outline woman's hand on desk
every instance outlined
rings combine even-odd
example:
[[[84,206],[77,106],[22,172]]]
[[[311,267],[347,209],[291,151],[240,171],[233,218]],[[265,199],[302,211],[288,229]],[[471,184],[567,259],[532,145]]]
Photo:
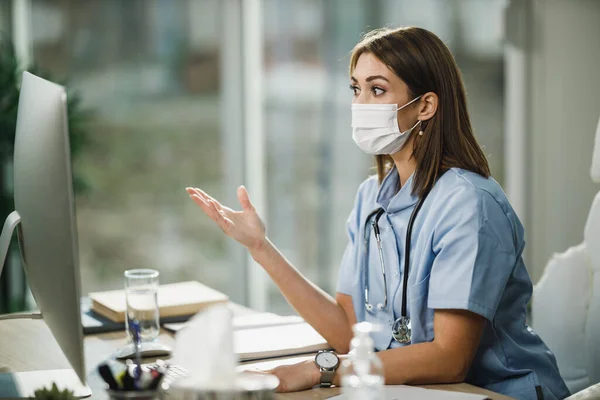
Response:
[[[320,372],[313,360],[307,360],[297,364],[280,366],[265,372],[276,376],[280,382],[276,392],[293,392],[311,389],[312,388],[320,383]]]
[[[249,198],[248,193],[244,186],[240,186],[237,191],[238,199],[242,207],[242,211],[235,211],[223,205],[200,189],[188,187],[186,190],[191,198],[223,231],[223,232],[243,245],[250,250],[257,249],[264,245],[266,240],[265,233],[265,226],[256,211]]]

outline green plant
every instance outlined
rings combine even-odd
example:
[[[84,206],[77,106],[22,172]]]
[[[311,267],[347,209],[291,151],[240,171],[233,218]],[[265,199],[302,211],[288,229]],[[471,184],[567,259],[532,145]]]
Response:
[[[0,225],[14,209],[14,203],[11,182],[6,180],[6,168],[11,166],[14,149],[20,83],[23,72],[9,36],[0,32]],[[65,82],[53,79],[51,75],[35,65],[26,70],[38,76],[65,86],[67,90],[67,115],[72,159],[76,157],[87,142],[86,124],[91,120],[91,112],[82,108],[80,95],[69,89]],[[0,280],[0,313],[21,311],[26,307],[25,300],[26,287],[18,288],[8,286],[12,280],[10,274],[14,273],[21,274],[21,279],[16,280],[24,282],[22,269],[16,268],[5,268]],[[73,179],[75,193],[85,192],[89,187],[86,181],[75,170]],[[8,263],[11,258],[6,258]]]
[[[15,137],[19,93],[19,89],[23,70],[21,68],[11,41],[6,35],[0,33],[0,157],[3,161],[12,159]],[[86,127],[92,116],[90,111],[82,108],[80,94],[70,89],[66,81],[53,79],[52,75],[35,64],[27,69],[31,73],[64,86],[67,91],[67,115],[69,130],[69,135],[72,157],[76,157],[88,141]],[[73,180],[75,192],[80,193],[88,188],[87,183],[75,171]]]
[[[51,389],[44,388],[36,390],[33,398],[39,400],[72,400],[76,399],[73,392],[66,389],[61,391],[60,391],[55,383],[53,383]]]

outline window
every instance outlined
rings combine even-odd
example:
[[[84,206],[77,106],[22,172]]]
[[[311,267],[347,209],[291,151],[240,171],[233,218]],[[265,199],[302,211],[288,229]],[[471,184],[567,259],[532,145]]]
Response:
[[[154,268],[160,271],[162,283],[184,280],[199,280],[219,290],[230,293],[229,278],[233,268],[227,249],[227,240],[189,199],[184,189],[188,186],[200,186],[217,197],[223,197],[224,168],[239,168],[234,164],[228,166],[221,139],[220,98],[220,9],[218,0],[188,1],[105,0],[101,1],[32,1],[32,35],[35,62],[58,78],[68,77],[68,86],[78,91],[85,107],[94,113],[89,129],[89,141],[76,156],[74,169],[91,188],[76,197],[83,292],[123,287],[123,270],[134,268]]]
[[[95,113],[89,128],[89,142],[75,158],[75,169],[91,188],[78,194],[77,201],[83,292],[121,287],[123,270],[144,267],[161,270],[161,283],[190,279],[199,280],[243,303],[258,289],[247,283],[249,261],[241,247],[230,240],[190,201],[183,188],[192,185],[201,187],[226,204],[238,208],[234,188],[250,179],[244,149],[249,136],[242,123],[246,112],[243,81],[235,79],[237,65],[257,48],[243,48],[244,38],[232,15],[247,18],[241,1],[197,0],[144,0],[62,1],[38,0],[32,3],[32,35],[34,60],[57,77],[68,77],[70,87],[80,92],[84,106]],[[351,139],[348,75],[349,52],[365,31],[382,26],[418,25],[436,32],[451,48],[463,73],[475,132],[488,154],[494,176],[502,183],[503,159],[503,117],[502,0],[463,0],[450,2],[439,0],[261,0],[263,105],[266,179],[266,219],[270,238],[306,276],[333,294],[339,262],[347,241],[345,226],[359,184],[374,171],[372,158],[360,152]],[[275,286],[268,284],[267,310],[284,313],[292,311]]]

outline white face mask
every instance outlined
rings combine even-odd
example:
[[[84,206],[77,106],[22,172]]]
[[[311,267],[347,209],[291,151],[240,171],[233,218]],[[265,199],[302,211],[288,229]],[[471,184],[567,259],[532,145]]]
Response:
[[[352,117],[353,139],[360,149],[369,154],[376,155],[386,155],[395,153],[401,150],[405,144],[412,130],[421,122],[420,120],[411,128],[403,132],[400,131],[397,118],[397,112],[407,106],[418,100],[422,96],[419,96],[398,109],[396,104],[352,104]]]

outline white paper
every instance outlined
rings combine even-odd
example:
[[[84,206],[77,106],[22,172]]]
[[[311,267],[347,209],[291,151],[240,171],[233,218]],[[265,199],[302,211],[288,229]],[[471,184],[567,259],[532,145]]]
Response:
[[[234,331],[234,348],[241,360],[248,360],[301,354],[311,352],[316,353],[317,351],[330,348],[325,339],[313,328],[307,323],[238,330]]]
[[[248,371],[252,372],[261,371],[266,371],[274,369],[279,366],[297,364],[306,361],[310,360],[314,360],[315,356],[314,355],[309,355],[286,358],[281,358],[269,360],[253,362],[250,362],[242,364],[237,367],[238,372]]]
[[[253,314],[240,316],[233,318],[233,326],[234,330],[269,327],[304,323],[304,320],[298,316],[281,316],[271,313],[261,313],[257,314]]]
[[[235,330],[266,327],[303,323],[304,321],[300,316],[281,316],[271,313],[257,313],[255,314],[246,315],[235,317],[233,319],[233,329]],[[182,323],[167,323],[163,325],[164,328],[172,332],[176,332],[183,328],[187,323],[186,321]]]
[[[417,387],[402,385],[385,385],[383,392],[383,400],[410,400],[414,399],[423,400],[484,400],[489,398],[485,396],[477,394],[426,389]],[[331,397],[330,400],[344,400],[349,398],[343,394],[342,395]]]

